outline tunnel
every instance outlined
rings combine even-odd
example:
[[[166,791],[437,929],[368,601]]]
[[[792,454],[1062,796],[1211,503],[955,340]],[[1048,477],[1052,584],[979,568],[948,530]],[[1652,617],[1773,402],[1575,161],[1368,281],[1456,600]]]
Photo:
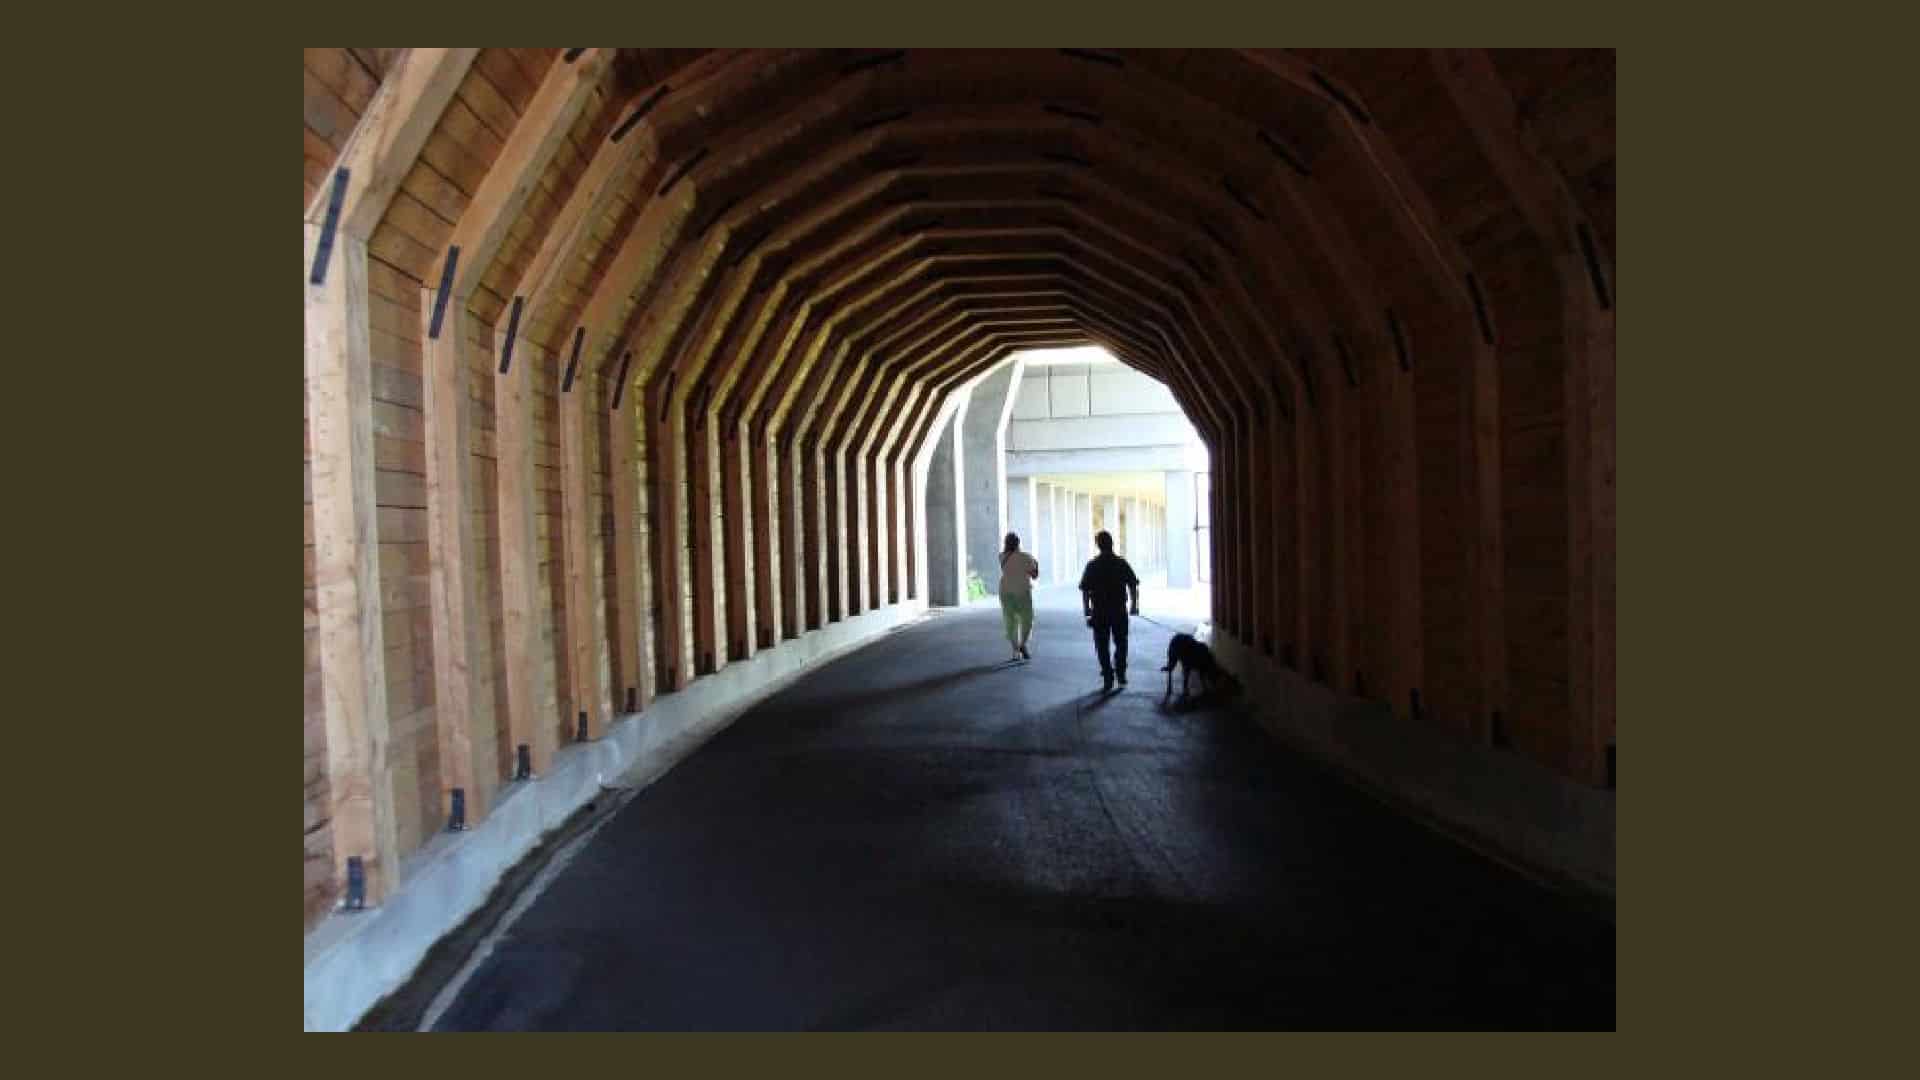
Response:
[[[1204,547],[1205,642],[1246,688],[1235,720],[1400,816],[1549,890],[1611,911],[1615,785],[1614,52],[1601,49],[306,49],[304,234],[305,878],[307,1026],[349,1028],[513,877],[514,867],[614,790],[651,782],[776,691],[966,604],[967,543],[1037,519],[1048,473],[1005,468],[1005,434],[1025,357],[1092,346],[1164,388],[1204,444],[1205,484],[1144,504]],[[964,526],[970,401],[1000,409],[987,525]],[[1114,493],[1096,521],[1143,520]]]

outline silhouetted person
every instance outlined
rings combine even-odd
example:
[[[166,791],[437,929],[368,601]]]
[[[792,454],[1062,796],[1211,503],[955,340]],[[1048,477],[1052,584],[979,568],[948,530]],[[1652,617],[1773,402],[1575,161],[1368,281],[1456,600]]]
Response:
[[[1019,537],[1010,532],[1005,536],[1003,550],[999,559],[1002,572],[998,590],[1006,635],[1012,647],[1014,659],[1030,659],[1028,643],[1034,620],[1031,591],[1032,580],[1039,575],[1039,564],[1034,557],[1019,550]]]
[[[1121,687],[1126,685],[1128,617],[1139,613],[1139,580],[1125,559],[1113,554],[1113,537],[1103,529],[1094,538],[1100,553],[1087,564],[1080,583],[1084,612],[1093,631],[1096,653],[1101,666],[1104,691],[1112,691],[1116,677]]]

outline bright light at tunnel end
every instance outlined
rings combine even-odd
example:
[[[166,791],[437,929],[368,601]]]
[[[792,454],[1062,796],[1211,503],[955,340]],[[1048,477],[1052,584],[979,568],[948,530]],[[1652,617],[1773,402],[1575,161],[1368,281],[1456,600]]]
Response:
[[[1084,346],[1080,347],[1020,351],[1009,356],[1009,361],[1023,361],[1029,366],[1076,364],[1119,364],[1119,360],[1102,346]]]

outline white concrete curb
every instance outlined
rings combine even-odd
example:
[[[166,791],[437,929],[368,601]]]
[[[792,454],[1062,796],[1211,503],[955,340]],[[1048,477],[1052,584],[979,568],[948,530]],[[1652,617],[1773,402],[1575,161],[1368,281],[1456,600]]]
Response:
[[[1249,704],[1268,732],[1311,753],[1384,798],[1421,817],[1444,833],[1522,870],[1611,902],[1615,897],[1615,793],[1577,784],[1534,762],[1511,753],[1465,743],[1398,718],[1386,705],[1339,695],[1262,656],[1228,634],[1216,630],[1211,643],[1224,665],[1260,693],[1249,696]]]
[[[562,747],[548,772],[528,782],[503,785],[493,811],[469,832],[439,834],[403,863],[401,888],[380,907],[356,914],[332,913],[305,938],[304,1024],[307,1031],[347,1031],[371,1007],[406,981],[431,946],[480,906],[503,874],[606,785],[644,786],[661,775],[741,714],[803,673],[926,615],[924,600],[913,600],[833,623],[696,680],[684,690],[657,698],[646,711],[618,718],[599,741]]]

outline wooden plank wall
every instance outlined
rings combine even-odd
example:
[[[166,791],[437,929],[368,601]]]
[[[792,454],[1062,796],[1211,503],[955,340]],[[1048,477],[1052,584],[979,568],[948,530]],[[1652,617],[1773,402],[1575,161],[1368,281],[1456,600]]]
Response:
[[[303,718],[304,866],[304,919],[309,926],[336,901],[326,765],[326,727],[322,698],[313,499],[311,424],[303,394],[303,460],[304,714]],[[377,88],[395,49],[305,49],[304,66],[304,205],[311,202]]]
[[[415,851],[444,824],[436,737],[428,565],[420,298],[422,285],[438,273],[452,230],[558,50],[482,50],[369,242],[369,309],[381,597],[394,772],[402,799],[396,809],[401,854]],[[489,613],[488,662],[477,674],[477,690],[505,709],[494,438],[492,337],[471,322],[473,501],[481,604]],[[311,200],[399,49],[308,49],[305,69],[306,196]],[[305,541],[307,590],[305,920],[310,927],[337,900],[330,861],[331,838],[326,823],[325,724],[320,707],[309,445]],[[470,305],[488,326],[503,304],[496,282],[532,253],[528,242],[551,216],[570,177],[548,176]],[[564,154],[576,174],[585,164],[579,146],[591,135],[582,130]]]

